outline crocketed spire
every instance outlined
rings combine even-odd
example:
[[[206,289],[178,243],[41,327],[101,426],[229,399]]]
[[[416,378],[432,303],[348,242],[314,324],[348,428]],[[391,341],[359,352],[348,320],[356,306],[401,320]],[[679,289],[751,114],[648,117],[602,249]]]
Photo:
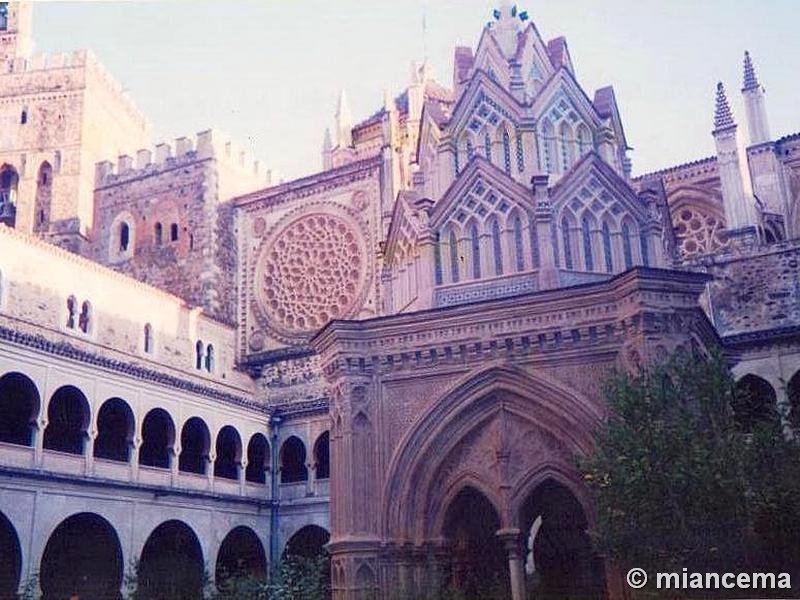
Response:
[[[759,84],[752,61],[750,56],[749,51],[745,51],[744,58],[744,69],[743,90],[748,90],[758,88]]]
[[[715,130],[719,130],[735,126],[732,114],[728,101],[723,83],[720,81],[717,85],[714,125]]]

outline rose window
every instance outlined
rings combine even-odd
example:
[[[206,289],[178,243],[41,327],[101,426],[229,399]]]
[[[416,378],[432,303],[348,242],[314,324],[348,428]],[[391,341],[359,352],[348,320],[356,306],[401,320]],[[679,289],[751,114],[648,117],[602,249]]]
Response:
[[[724,224],[721,219],[711,215],[706,216],[690,208],[682,208],[674,218],[674,229],[677,239],[679,249],[683,258],[688,258],[698,255],[713,253],[725,247],[727,243],[724,233]]]
[[[310,214],[293,221],[270,240],[262,254],[257,275],[256,289],[261,307],[271,326],[280,334],[291,336],[315,331],[332,319],[350,317],[358,307],[366,290],[366,254],[363,238],[354,226],[339,216],[328,214]]]

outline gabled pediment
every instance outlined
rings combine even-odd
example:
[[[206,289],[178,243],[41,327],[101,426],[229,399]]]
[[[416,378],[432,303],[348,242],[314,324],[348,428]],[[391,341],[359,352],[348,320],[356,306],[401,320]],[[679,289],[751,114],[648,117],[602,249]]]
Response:
[[[581,214],[587,206],[595,215],[608,214],[618,220],[625,214],[633,216],[638,222],[643,223],[648,219],[646,208],[630,185],[621,177],[596,152],[591,152],[585,156],[568,172],[562,177],[558,184],[550,190],[550,197],[554,210],[558,213],[566,206],[574,214]]]
[[[512,95],[481,71],[477,71],[454,108],[447,130],[454,139],[467,128],[475,134],[486,124],[495,127],[503,120],[516,124],[523,120],[523,113],[519,105]]]
[[[484,220],[494,213],[503,215],[509,213],[514,207],[522,207],[529,210],[534,210],[532,193],[490,162],[480,156],[475,156],[434,206],[431,216],[431,227],[437,229],[453,218],[458,223],[463,224],[473,217]]]
[[[550,116],[556,112],[567,110],[575,111],[577,116],[593,129],[601,125],[601,119],[587,95],[571,74],[562,66],[546,84],[533,103],[532,110],[538,121]]]
[[[413,192],[400,192],[394,204],[389,230],[384,249],[384,258],[385,264],[390,265],[394,263],[397,254],[406,251],[415,245],[422,227],[419,215],[420,207],[416,206],[418,196]]]
[[[474,60],[474,71],[482,70],[486,73],[501,86],[508,88],[510,84],[510,75],[508,63],[508,59],[505,55],[493,32],[489,27],[485,27],[483,31],[476,50]]]

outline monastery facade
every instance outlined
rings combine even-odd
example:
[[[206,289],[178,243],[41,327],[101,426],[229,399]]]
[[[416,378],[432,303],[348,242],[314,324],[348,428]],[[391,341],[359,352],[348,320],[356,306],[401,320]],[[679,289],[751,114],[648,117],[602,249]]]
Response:
[[[600,385],[615,368],[634,370],[672,355],[722,346],[740,385],[748,387],[765,410],[777,410],[788,434],[800,423],[800,133],[774,139],[768,126],[766,97],[749,53],[743,63],[744,132],[739,131],[722,82],[717,87],[712,122],[717,155],[634,178],[620,105],[611,85],[592,92],[580,86],[565,38],[544,39],[525,11],[506,4],[493,12],[475,47],[456,47],[452,82],[437,83],[426,65],[414,67],[409,85],[365,120],[353,122],[344,93],[322,147],[322,171],[290,182],[272,182],[269,170],[211,130],[150,148],[150,126],[116,81],[88,51],[48,57],[32,55],[30,3],[0,4],[0,599],[27,585],[47,599],[126,597],[125,577],[137,563],[139,584],[156,595],[176,582],[200,598],[205,577],[218,580],[239,566],[261,575],[284,554],[315,556],[325,546],[330,554],[332,595],[337,600],[415,596],[434,588],[442,578],[476,598],[495,585],[505,597],[522,600],[535,572],[542,592],[616,599],[625,593],[617,572],[591,549],[592,501],[575,468],[575,458],[591,452],[595,430],[607,416]]]

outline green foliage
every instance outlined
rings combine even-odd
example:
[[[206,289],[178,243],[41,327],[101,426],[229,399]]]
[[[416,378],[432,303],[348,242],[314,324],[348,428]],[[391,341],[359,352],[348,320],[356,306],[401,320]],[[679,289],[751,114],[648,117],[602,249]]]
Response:
[[[684,566],[691,572],[746,572],[751,569],[791,572],[800,562],[800,447],[783,436],[775,419],[759,419],[750,412],[737,424],[732,407],[751,407],[755,404],[736,387],[722,357],[716,353],[708,359],[680,355],[637,375],[615,374],[606,384],[605,393],[612,415],[599,433],[595,453],[580,463],[584,478],[595,494],[597,513],[595,540],[598,550],[618,563],[624,571],[635,566],[651,572],[680,571]]]
[[[313,559],[289,557],[282,560],[270,578],[259,577],[244,573],[229,576],[219,575],[216,588],[210,584],[210,578],[206,571],[203,596],[208,600],[325,600],[330,597],[327,555]],[[135,600],[175,600],[160,595],[155,599],[139,581],[139,564],[134,560],[125,576],[124,582],[128,598]],[[184,597],[177,589],[175,598]]]

